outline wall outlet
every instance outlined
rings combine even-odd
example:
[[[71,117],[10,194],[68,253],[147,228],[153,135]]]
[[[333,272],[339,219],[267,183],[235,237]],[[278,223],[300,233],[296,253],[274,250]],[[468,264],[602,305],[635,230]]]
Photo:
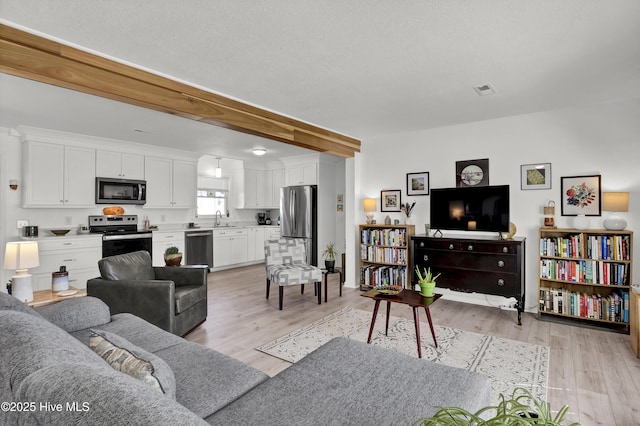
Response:
[[[27,220],[18,220],[17,223],[17,229],[20,229],[24,227],[29,225],[29,221]]]

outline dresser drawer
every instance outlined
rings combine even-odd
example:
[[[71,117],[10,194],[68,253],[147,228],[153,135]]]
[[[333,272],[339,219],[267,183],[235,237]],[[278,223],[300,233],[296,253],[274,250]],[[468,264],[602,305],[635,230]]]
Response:
[[[451,267],[485,271],[504,271],[516,273],[517,268],[517,258],[515,255],[501,254],[481,253],[477,252],[463,253],[451,251],[428,249],[416,249],[414,253],[414,258],[417,263],[423,263],[427,265],[435,265],[443,267]]]
[[[500,272],[476,271],[469,273],[469,271],[460,269],[443,267],[431,268],[437,273],[443,273],[437,280],[437,287],[448,288],[455,290],[503,296],[506,297],[518,297],[520,294],[520,284],[518,274]]]
[[[415,249],[428,248],[453,251],[458,251],[484,253],[516,254],[518,250],[519,245],[503,241],[490,242],[477,240],[460,240],[429,238],[414,238]]]

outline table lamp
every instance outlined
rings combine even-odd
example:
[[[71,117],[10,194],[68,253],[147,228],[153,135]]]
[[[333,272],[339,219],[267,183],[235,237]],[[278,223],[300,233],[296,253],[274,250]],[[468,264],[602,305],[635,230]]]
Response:
[[[17,274],[12,277],[12,295],[16,298],[24,302],[28,302],[33,300],[33,296],[32,275],[27,272],[28,268],[39,267],[38,243],[34,241],[22,241],[18,242],[8,242],[6,245],[4,267],[6,269],[15,269]]]
[[[613,212],[627,212],[629,203],[629,192],[603,192],[603,210]],[[626,228],[627,224],[626,220],[620,216],[614,214],[604,219],[603,223],[604,227],[609,230],[623,230]]]
[[[367,220],[366,221],[367,224],[372,224],[373,222],[374,213],[376,210],[376,199],[374,198],[365,198],[364,201],[364,210],[366,213]]]

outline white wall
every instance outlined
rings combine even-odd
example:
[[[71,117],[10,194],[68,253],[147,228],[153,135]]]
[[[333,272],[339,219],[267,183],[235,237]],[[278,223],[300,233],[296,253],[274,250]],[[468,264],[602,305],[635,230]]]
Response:
[[[560,217],[560,176],[602,174],[602,191],[630,191],[630,211],[625,214],[630,230],[640,229],[640,176],[636,173],[640,150],[640,98],[524,115],[403,134],[365,139],[354,172],[358,174],[355,191],[356,213],[350,217],[352,230],[366,218],[362,209],[362,199],[368,197],[379,198],[381,189],[402,189],[402,201],[417,201],[413,216],[417,233],[424,233],[424,224],[429,222],[429,196],[406,197],[406,173],[430,171],[430,188],[455,187],[455,161],[489,158],[490,185],[510,184],[511,220],[518,228],[517,236],[527,237],[526,272],[526,289],[527,309],[536,311],[538,266],[537,233],[542,223],[542,208],[548,200],[554,200],[557,206],[556,223],[558,227],[572,227],[571,217]],[[520,190],[520,165],[549,161],[552,165],[552,190]],[[635,239],[634,271],[640,271],[640,243]],[[601,218],[591,217],[591,228],[602,228]],[[477,303],[498,303],[493,299],[476,295]],[[380,224],[386,214],[381,213],[379,204],[376,218]],[[390,214],[391,218],[404,219],[402,213]],[[634,282],[640,282],[640,276],[634,276]],[[356,262],[349,267],[358,269]]]

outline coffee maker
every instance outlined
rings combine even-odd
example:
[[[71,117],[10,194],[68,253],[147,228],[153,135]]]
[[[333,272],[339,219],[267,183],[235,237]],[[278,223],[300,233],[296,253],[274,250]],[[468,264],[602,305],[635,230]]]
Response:
[[[268,210],[265,214],[265,224],[267,225],[271,225],[271,222],[270,213]]]
[[[266,213],[257,213],[256,216],[258,225],[265,225],[266,223]]]

